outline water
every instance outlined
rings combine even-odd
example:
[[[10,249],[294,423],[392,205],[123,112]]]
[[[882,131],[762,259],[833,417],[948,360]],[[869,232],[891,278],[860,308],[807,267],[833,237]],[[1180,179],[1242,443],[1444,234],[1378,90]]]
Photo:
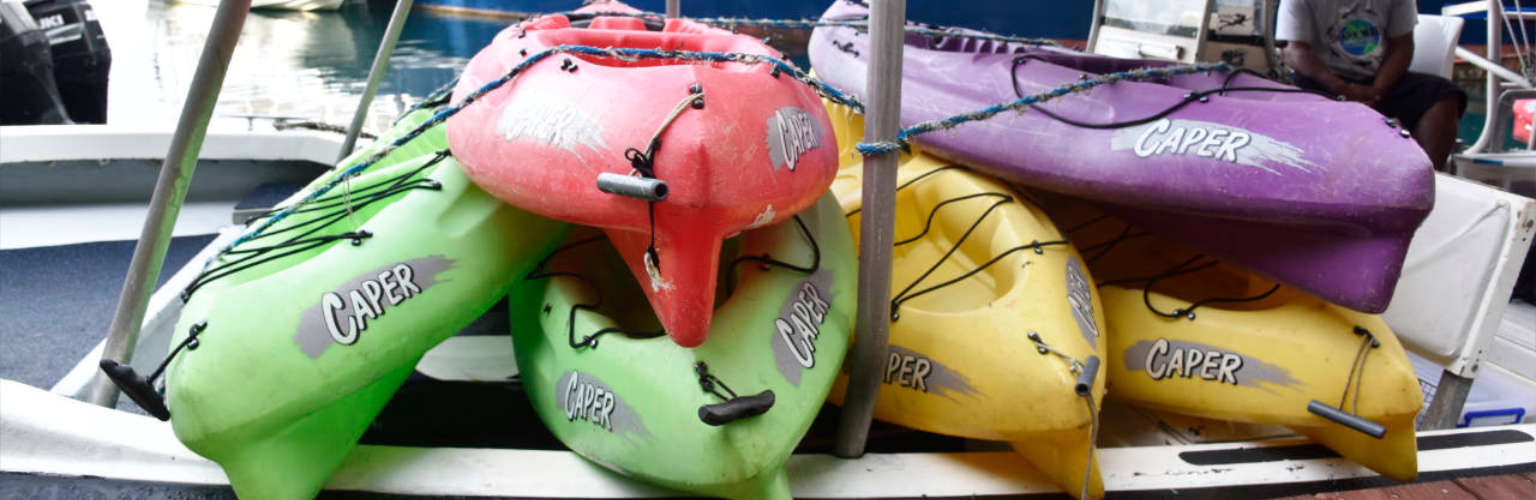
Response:
[[[247,17],[216,106],[214,127],[264,126],[269,120],[245,118],[251,116],[303,118],[346,126],[366,84],[368,70],[388,22],[393,1],[350,1],[340,12],[318,13],[284,12],[252,12]],[[165,129],[173,128],[190,85],[215,11],[214,7],[169,3],[165,0],[108,0],[93,2],[114,53],[109,92],[109,123]],[[411,12],[373,105],[365,130],[382,131],[394,115],[454,78],[478,50],[487,44],[510,21],[452,17],[417,10]]]
[[[243,116],[289,117],[347,125],[361,95],[373,57],[388,22],[394,2],[389,0],[350,1],[339,13],[253,12],[247,18],[215,110],[214,127],[263,126],[270,121]],[[165,0],[100,0],[93,2],[113,50],[108,122],[166,129],[173,128],[188,89],[214,13],[214,7],[169,3]],[[431,91],[452,80],[472,56],[511,21],[435,14],[417,9],[411,13],[378,94],[372,104],[366,130],[377,132],[387,128],[389,120]],[[1475,141],[1483,125],[1482,83],[1478,80],[1460,83],[1472,96],[1458,134],[1468,145]],[[779,46],[805,68],[807,64],[797,47]]]

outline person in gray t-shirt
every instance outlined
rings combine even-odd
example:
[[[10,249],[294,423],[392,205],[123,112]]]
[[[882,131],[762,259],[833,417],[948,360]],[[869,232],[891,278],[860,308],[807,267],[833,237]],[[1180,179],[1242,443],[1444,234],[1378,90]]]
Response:
[[[1438,76],[1406,71],[1413,58],[1413,30],[1418,18],[1414,0],[1282,0],[1276,20],[1276,39],[1287,43],[1282,53],[1293,71],[1292,80],[1300,87],[1321,91],[1370,105],[1385,115],[1397,119],[1410,131],[1436,167],[1443,170],[1448,161],[1460,116],[1466,107],[1467,95],[1451,82]]]

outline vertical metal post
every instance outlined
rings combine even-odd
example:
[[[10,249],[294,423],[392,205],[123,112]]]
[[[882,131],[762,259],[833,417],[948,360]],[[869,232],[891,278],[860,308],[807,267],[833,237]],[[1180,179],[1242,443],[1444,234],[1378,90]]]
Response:
[[[835,453],[841,457],[857,457],[863,454],[880,382],[880,370],[887,351],[891,314],[890,305],[897,153],[888,153],[864,158],[857,317],[857,335],[849,357],[850,377],[840,420]],[[871,37],[870,62],[867,68],[867,110],[865,136],[868,141],[892,141],[899,129],[905,13],[905,0],[873,0],[871,4],[870,29]]]
[[[1090,27],[1090,31],[1085,51],[1091,53],[1095,52],[1100,27],[1103,21],[1104,9],[1105,9],[1104,0],[1095,0],[1092,15]]]
[[[1280,75],[1279,66],[1280,57],[1275,42],[1275,38],[1278,9],[1278,0],[1264,0],[1262,3],[1264,24],[1262,28],[1262,35],[1264,43],[1265,63],[1270,74]]]
[[[1429,405],[1425,408],[1418,426],[1419,430],[1433,430],[1454,428],[1459,423],[1465,403],[1474,379],[1459,376],[1447,370],[1443,370],[1434,395]]]
[[[1476,141],[1461,154],[1472,154],[1500,150],[1501,144],[1495,145],[1491,138],[1494,131],[1502,127],[1497,121],[1501,118],[1497,112],[1498,98],[1501,92],[1499,79],[1492,67],[1502,67],[1501,55],[1502,43],[1501,31],[1503,14],[1502,5],[1499,0],[1488,0],[1486,34],[1486,55],[1491,67],[1485,69],[1485,122],[1481,133]],[[1464,50],[1458,47],[1458,51]]]
[[[413,3],[413,0],[397,0],[387,28],[373,61],[366,86],[344,140],[338,157],[338,161],[350,155],[367,117],[370,105],[376,93],[379,83],[387,69],[388,61],[392,54]]]
[[[665,13],[666,17],[671,18],[679,17],[680,11],[680,0],[666,0]]]
[[[126,276],[102,356],[126,365],[132,357],[148,300],[158,279],[174,226],[188,189],[202,143],[234,49],[252,0],[223,0],[217,9],[169,149],[163,162],[147,215]],[[103,374],[98,372],[90,397],[90,403],[111,407],[116,405],[119,389]]]

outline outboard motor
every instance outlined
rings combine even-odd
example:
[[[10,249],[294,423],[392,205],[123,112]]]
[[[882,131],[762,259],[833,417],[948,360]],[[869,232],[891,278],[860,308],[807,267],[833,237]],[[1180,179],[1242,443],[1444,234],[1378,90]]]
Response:
[[[26,6],[36,23],[47,35],[52,53],[54,76],[59,94],[71,118],[80,123],[106,123],[108,81],[111,59],[110,49],[95,12],[87,0],[25,0]]]
[[[55,85],[52,58],[47,37],[34,21],[20,0],[0,0],[0,124],[62,124],[71,123]]]

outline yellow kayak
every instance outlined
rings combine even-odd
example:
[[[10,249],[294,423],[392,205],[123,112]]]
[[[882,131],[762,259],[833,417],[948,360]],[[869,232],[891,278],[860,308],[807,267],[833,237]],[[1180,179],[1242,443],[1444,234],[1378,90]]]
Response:
[[[1421,392],[1414,372],[1398,339],[1379,316],[1357,312],[1262,278],[1141,231],[1078,200],[1048,198],[1049,210],[1062,224],[1083,251],[1098,282],[1108,321],[1108,376],[1116,398],[1139,406],[1208,418],[1287,426],[1348,458],[1393,479],[1406,482],[1417,477],[1414,419],[1421,405]]]
[[[970,438],[1011,442],[1019,453],[1075,497],[1085,490],[1091,499],[1104,495],[1092,441],[1097,406],[1104,393],[1104,377],[1091,365],[1106,359],[1099,325],[1103,324],[1102,307],[1080,256],[1041,210],[998,181],[919,153],[903,157],[898,180],[892,286],[893,319],[887,361],[875,411],[876,419],[925,431]],[[845,109],[829,106],[844,162],[833,187],[856,236],[859,229],[861,165],[851,149],[861,136],[862,120]],[[844,375],[834,388],[830,401],[840,405],[847,381]]]

